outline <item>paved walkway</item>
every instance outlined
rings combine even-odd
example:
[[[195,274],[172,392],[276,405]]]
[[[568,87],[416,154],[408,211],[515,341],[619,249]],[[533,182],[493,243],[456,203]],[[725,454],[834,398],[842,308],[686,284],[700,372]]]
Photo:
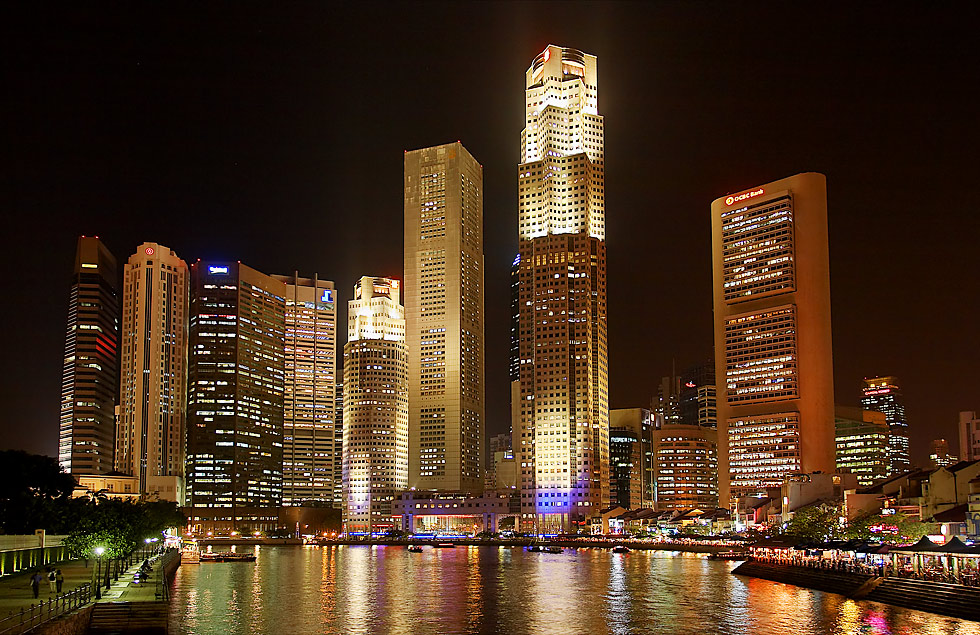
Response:
[[[35,599],[29,582],[34,571],[27,571],[0,578],[0,618],[37,604],[53,598],[57,593],[51,593],[43,566],[40,570],[45,579],[41,583],[39,597]],[[156,581],[159,576],[157,559],[150,562],[154,569],[148,581],[138,585],[133,583],[133,576],[143,561],[139,561],[125,573],[121,573],[118,581],[111,580],[111,589],[102,589],[102,601],[155,601]],[[83,560],[72,560],[46,566],[56,569],[61,569],[64,579],[62,593],[70,591],[84,584],[93,582],[97,565],[95,560],[89,560],[87,567]]]

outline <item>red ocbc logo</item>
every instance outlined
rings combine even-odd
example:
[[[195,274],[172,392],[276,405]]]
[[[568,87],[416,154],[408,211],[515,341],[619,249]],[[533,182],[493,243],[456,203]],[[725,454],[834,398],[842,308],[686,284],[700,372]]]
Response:
[[[726,205],[729,205],[761,195],[764,193],[764,189],[760,188],[760,189],[748,192],[735,196],[728,196],[725,200]]]

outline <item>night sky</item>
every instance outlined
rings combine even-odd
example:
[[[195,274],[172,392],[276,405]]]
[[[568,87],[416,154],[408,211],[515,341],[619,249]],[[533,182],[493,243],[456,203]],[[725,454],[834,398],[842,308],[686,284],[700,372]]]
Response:
[[[893,374],[903,381],[915,460],[924,463],[933,437],[956,438],[957,411],[980,409],[980,225],[978,40],[968,4],[896,3],[742,3],[668,2],[620,5],[483,3],[406,5],[95,3],[5,3],[0,11],[3,153],[0,199],[5,228],[0,401],[0,446],[55,455],[68,289],[77,235],[100,235],[122,264],[143,240],[169,245],[184,259],[233,258],[267,273],[317,273],[336,282],[343,307],[338,332],[346,334],[346,302],[359,275],[402,276],[402,151],[459,140],[484,164],[488,433],[504,432],[509,425],[507,367],[510,264],[517,249],[517,183],[525,69],[548,42],[576,48],[598,56],[599,104],[605,127],[611,407],[648,406],[660,376],[712,355],[709,204],[720,195],[809,170],[826,173],[828,184],[836,402],[857,406],[862,376]]]

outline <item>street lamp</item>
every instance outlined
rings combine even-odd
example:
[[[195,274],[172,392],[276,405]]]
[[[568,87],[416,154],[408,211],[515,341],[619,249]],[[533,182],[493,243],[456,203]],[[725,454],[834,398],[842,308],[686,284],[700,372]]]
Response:
[[[97,582],[95,586],[95,599],[101,599],[101,558],[105,550],[100,546],[93,549],[97,557],[97,569],[96,578]]]

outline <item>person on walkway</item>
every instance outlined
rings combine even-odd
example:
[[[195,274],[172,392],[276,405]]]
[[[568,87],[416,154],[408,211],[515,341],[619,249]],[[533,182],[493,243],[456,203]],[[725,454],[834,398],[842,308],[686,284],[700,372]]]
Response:
[[[56,574],[54,570],[50,570],[48,573],[49,591],[51,593],[56,593],[57,588],[56,581]]]
[[[30,579],[30,584],[33,592],[33,596],[36,600],[39,596],[39,590],[40,584],[43,578],[41,574],[40,570],[36,570],[34,574]]]
[[[56,573],[56,592],[61,594],[64,581],[64,576],[61,570],[57,568]]]

